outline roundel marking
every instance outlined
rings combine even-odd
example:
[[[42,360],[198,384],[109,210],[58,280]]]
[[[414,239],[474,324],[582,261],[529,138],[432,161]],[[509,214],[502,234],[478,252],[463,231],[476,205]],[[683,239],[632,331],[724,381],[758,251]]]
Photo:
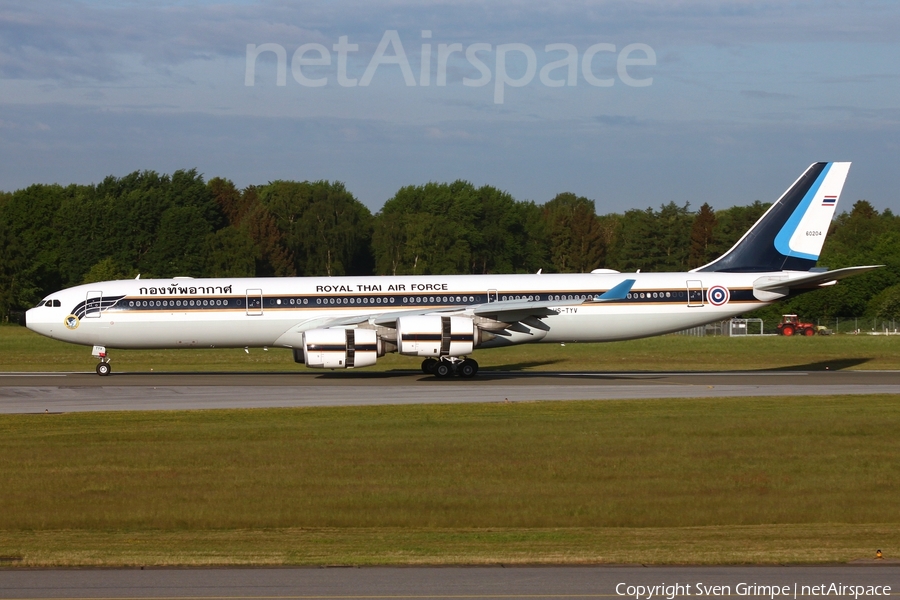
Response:
[[[71,314],[64,318],[64,323],[67,328],[71,330],[76,330],[80,323],[79,318],[75,315]]]
[[[709,288],[707,292],[708,302],[714,306],[721,306],[727,303],[730,298],[729,290],[725,287],[720,285],[716,285]]]

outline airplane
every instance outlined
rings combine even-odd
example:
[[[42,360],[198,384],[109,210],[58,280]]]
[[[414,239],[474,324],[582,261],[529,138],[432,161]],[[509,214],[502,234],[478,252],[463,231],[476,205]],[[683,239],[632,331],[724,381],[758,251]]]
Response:
[[[742,237],[721,257],[699,268],[679,273],[622,273],[605,268],[579,274],[442,275],[192,279],[185,277],[150,280],[120,280],[80,285],[51,294],[26,313],[26,326],[37,333],[70,343],[92,346],[98,375],[111,374],[110,349],[281,347],[291,349],[295,361],[317,369],[349,369],[371,366],[388,351],[422,359],[421,371],[440,377],[472,377],[479,371],[472,350],[519,344],[618,341],[660,335],[730,318],[797,294],[835,284],[839,280],[874,269],[879,265],[826,270],[815,267],[851,163],[847,162],[820,162],[812,164]]]

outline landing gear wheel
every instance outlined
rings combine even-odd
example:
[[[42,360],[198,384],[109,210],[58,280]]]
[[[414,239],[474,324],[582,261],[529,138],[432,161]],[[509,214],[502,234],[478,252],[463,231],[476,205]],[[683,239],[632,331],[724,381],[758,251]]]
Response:
[[[441,361],[434,367],[433,373],[438,377],[443,378],[447,377],[452,374],[453,370],[451,364],[447,362]]]
[[[427,358],[422,361],[421,368],[424,374],[433,374],[435,366],[437,365],[438,361],[432,358]]]
[[[478,364],[475,360],[471,359],[466,359],[459,365],[458,370],[458,374],[462,377],[466,378],[470,378],[474,376],[478,371]]]
[[[111,365],[107,362],[99,362],[96,367],[96,373],[101,376],[108,376],[111,372]]]

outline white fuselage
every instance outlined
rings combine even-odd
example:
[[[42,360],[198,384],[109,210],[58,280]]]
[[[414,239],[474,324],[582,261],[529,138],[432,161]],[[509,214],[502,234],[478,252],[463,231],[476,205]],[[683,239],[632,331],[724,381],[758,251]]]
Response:
[[[764,276],[784,277],[787,273],[644,273],[344,277],[127,280],[83,285],[56,292],[27,313],[27,326],[38,333],[70,343],[120,348],[241,347],[296,347],[299,332],[337,319],[357,315],[384,315],[392,312],[441,310],[443,314],[468,315],[473,306],[514,300],[567,301],[554,309],[558,313],[540,318],[545,328],[489,340],[484,347],[533,342],[589,342],[623,340],[659,335],[731,317],[767,305],[753,294],[753,282]],[[592,299],[628,279],[636,280],[627,298],[601,303]],[[445,309],[458,306],[458,312]]]

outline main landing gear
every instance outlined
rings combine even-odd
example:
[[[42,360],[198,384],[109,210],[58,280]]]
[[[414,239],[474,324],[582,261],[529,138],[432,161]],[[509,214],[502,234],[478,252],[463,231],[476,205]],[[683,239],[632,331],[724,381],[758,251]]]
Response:
[[[439,378],[443,378],[455,375],[465,378],[470,378],[475,376],[478,371],[478,362],[470,358],[462,359],[455,357],[441,357],[441,359],[428,358],[424,359],[421,366],[423,373],[428,374],[432,374]]]
[[[111,372],[110,360],[106,351],[106,348],[102,346],[94,346],[91,354],[100,360],[96,367],[96,373],[101,376],[108,376]]]

